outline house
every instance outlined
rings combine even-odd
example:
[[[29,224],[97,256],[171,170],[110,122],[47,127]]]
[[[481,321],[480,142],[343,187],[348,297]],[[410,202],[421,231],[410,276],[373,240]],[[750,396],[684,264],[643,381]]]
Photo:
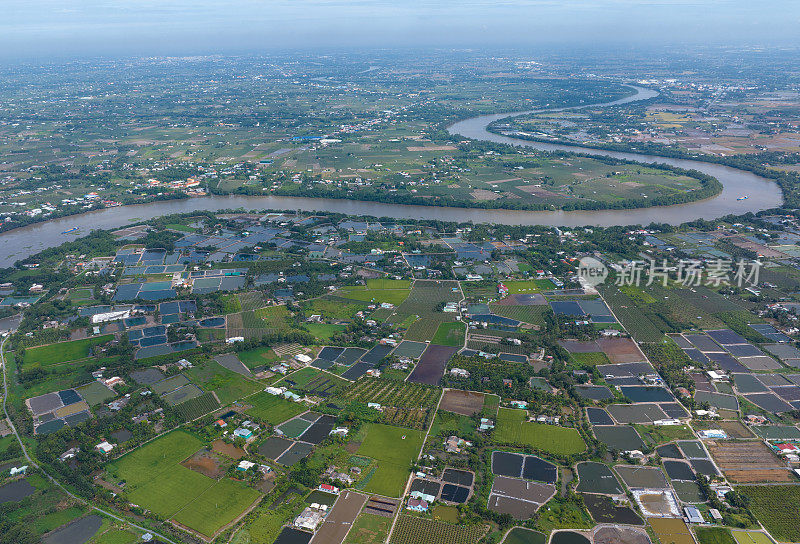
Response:
[[[245,460],[241,460],[239,464],[237,466],[236,470],[239,471],[245,472],[251,468],[255,467],[256,463]]]
[[[450,371],[451,376],[459,378],[468,378],[470,377],[470,373],[466,370],[461,368],[452,368]]]
[[[445,446],[445,450],[449,453],[459,453],[462,451],[462,447],[468,447],[473,446],[471,442],[461,439],[455,436],[450,436],[444,441]]]
[[[510,401],[511,406],[512,406],[519,409],[527,409],[529,404],[525,401],[511,400],[513,401]]]
[[[74,447],[67,450],[59,456],[59,460],[63,462],[64,462],[75,457],[76,455],[80,450],[80,448],[76,447]]]
[[[104,380],[103,383],[105,386],[111,389],[117,385],[123,385],[125,384],[124,380],[120,377],[118,376],[114,376],[114,377]]]
[[[700,430],[696,432],[700,438],[713,439],[727,439],[728,437],[727,433],[721,429],[710,429],[706,430]]]
[[[382,411],[382,406],[378,403],[371,402],[367,403],[368,408],[371,408],[380,411]]]
[[[425,502],[429,504],[435,501],[435,495],[425,494],[424,492],[416,490],[417,491],[411,491],[409,495],[411,498],[419,500]]]
[[[484,432],[490,430],[494,428],[494,423],[492,420],[485,418],[481,418],[479,427],[478,428],[479,431]]]
[[[234,436],[242,438],[246,440],[250,440],[253,436],[253,432],[249,429],[242,428],[238,428],[233,432]]]
[[[109,454],[114,448],[114,445],[113,445],[106,441],[103,441],[95,446],[96,449],[105,454]]]
[[[294,359],[302,363],[307,364],[311,363],[313,359],[309,356],[304,354],[298,354],[294,356]]]
[[[269,386],[264,391],[272,395],[278,396],[282,395],[285,391],[285,388],[281,388],[277,387]]]
[[[329,435],[334,435],[338,436],[345,437],[349,434],[349,429],[345,427],[339,427],[330,431]]]
[[[224,420],[220,419],[214,422],[215,425],[221,428],[223,428],[227,427],[227,423]]]
[[[12,467],[10,470],[10,476],[14,476],[19,474],[23,475],[27,473],[28,465],[23,465],[25,466],[16,467]]]
[[[339,493],[339,488],[329,484],[322,484],[317,488],[321,491],[337,494]]]
[[[709,510],[709,514],[715,522],[716,521],[721,521],[723,518],[721,514],[718,510],[714,508],[710,508]]]
[[[320,525],[327,515],[327,505],[321,505],[313,502],[311,505],[304,509],[298,517],[294,520],[293,524],[300,529],[305,529],[313,532]]]
[[[410,498],[407,505],[407,509],[418,512],[428,512],[429,503],[423,499]]]

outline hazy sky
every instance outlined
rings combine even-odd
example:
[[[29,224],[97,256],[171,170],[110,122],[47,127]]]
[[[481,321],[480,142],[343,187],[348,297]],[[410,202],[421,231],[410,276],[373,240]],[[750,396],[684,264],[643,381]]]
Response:
[[[0,55],[7,57],[89,54],[171,54],[256,51],[294,47],[407,46],[524,46],[538,44],[710,43],[800,45],[800,0],[363,0],[0,0]]]

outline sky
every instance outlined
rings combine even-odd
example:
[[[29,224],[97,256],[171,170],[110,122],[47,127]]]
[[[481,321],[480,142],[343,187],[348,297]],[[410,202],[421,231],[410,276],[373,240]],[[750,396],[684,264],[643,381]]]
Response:
[[[6,59],[55,56],[239,53],[298,48],[405,47],[524,47],[544,44],[589,46],[697,44],[800,46],[800,0],[1,0],[0,5],[0,56]]]

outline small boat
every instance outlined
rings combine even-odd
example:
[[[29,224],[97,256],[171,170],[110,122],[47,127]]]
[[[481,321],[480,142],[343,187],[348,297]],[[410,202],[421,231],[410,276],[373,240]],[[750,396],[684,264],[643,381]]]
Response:
[[[68,234],[73,233],[77,231],[78,231],[78,227],[73,227],[73,228],[66,231],[63,231],[62,234]]]
[[[740,201],[748,199],[748,196],[746,195],[742,196],[741,196],[736,199],[739,201]]]

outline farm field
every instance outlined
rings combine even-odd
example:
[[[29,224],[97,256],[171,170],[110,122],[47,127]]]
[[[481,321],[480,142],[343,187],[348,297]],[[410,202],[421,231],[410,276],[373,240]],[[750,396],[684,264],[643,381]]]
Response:
[[[775,485],[773,486],[742,486],[735,488],[749,499],[749,508],[774,538],[782,542],[800,542],[800,486],[788,485]]]
[[[549,305],[512,305],[490,304],[491,310],[494,314],[534,325],[544,326],[546,322],[545,316],[553,312]]]
[[[525,421],[525,411],[501,407],[498,414],[496,427],[493,437],[496,442],[504,444],[511,444],[526,445],[541,451],[557,455],[569,455],[579,453],[585,450],[586,446],[576,429],[529,422]]]
[[[205,359],[186,370],[186,374],[189,379],[205,391],[214,391],[222,404],[227,404],[251,394],[263,388],[261,384],[253,380],[248,379],[239,374],[221,366],[216,361]]]
[[[695,530],[695,534],[698,540],[699,544],[737,544],[729,529],[705,527],[699,527]]]
[[[100,336],[34,347],[26,348],[21,365],[24,369],[46,366],[83,359],[89,356],[91,347],[108,342],[114,338],[113,334]]]
[[[466,328],[466,324],[459,322],[448,322],[440,324],[431,342],[434,344],[455,347],[461,347],[464,343],[464,339]]]
[[[223,527],[232,521],[260,497],[259,493],[253,489],[224,477],[187,505],[174,516],[174,520],[207,536],[212,536]]]
[[[353,524],[351,529],[344,541],[344,544],[384,544],[388,532],[393,518],[362,512]]]
[[[245,411],[254,417],[273,425],[276,425],[304,412],[308,409],[304,405],[287,400],[275,395],[272,395],[265,392],[261,392],[246,399],[246,403],[253,406]]]
[[[395,425],[417,429],[424,429],[429,421],[430,411],[437,402],[440,392],[438,388],[389,379],[363,377],[340,393],[338,397],[347,401],[354,401],[362,403],[377,403],[382,405],[383,409],[381,421],[386,424]]]
[[[107,470],[121,479],[126,481],[127,485],[135,487],[148,481],[159,474],[169,471],[180,462],[198,450],[202,446],[202,442],[195,437],[183,431],[174,431],[162,437],[136,449],[107,465]]]
[[[375,304],[388,303],[398,307],[409,295],[411,291],[411,281],[403,280],[377,279],[368,279],[365,286],[352,286],[344,287],[336,291],[336,295],[346,299]]]
[[[391,544],[474,544],[485,534],[484,524],[463,525],[465,524],[455,525],[439,521],[405,515],[401,515],[398,519],[392,537]]]
[[[357,453],[366,457],[370,457],[379,461],[377,470],[364,488],[364,491],[391,497],[399,496],[410,472],[410,464],[416,460],[421,448],[424,435],[421,431],[400,428],[382,424],[372,423],[367,426],[366,437],[360,446]]]

